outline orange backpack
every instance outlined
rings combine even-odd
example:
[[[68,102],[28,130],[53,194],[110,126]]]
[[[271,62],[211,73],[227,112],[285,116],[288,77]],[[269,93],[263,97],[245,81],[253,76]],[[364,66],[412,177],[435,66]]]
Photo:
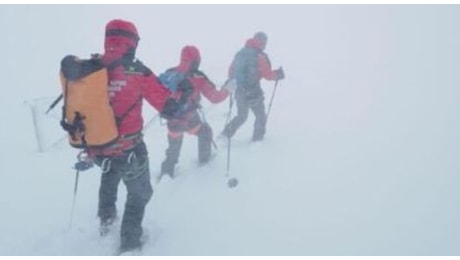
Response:
[[[61,125],[68,133],[70,145],[76,148],[102,148],[112,144],[117,140],[119,135],[113,110],[110,104],[108,93],[108,81],[107,70],[100,59],[95,58],[87,60],[81,60],[74,56],[69,55],[64,58],[61,63],[60,79],[64,101],[62,120]]]

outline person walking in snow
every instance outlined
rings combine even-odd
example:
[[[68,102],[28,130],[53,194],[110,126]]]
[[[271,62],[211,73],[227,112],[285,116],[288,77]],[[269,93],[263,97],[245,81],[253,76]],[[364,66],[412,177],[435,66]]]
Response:
[[[260,80],[263,78],[267,80],[282,80],[285,76],[282,68],[275,70],[271,70],[271,64],[267,55],[264,51],[267,41],[267,35],[263,32],[257,32],[253,37],[247,40],[245,45],[235,56],[229,70],[229,79],[234,79],[237,85],[235,93],[235,97],[237,108],[237,114],[224,128],[222,135],[228,138],[232,137],[243,123],[247,120],[249,109],[251,109],[255,116],[254,128],[253,132],[252,141],[261,141],[264,137],[266,130],[266,116],[264,100],[264,93],[260,85]]]
[[[124,20],[116,19],[108,22],[105,28],[104,54],[99,56],[108,71],[108,87],[110,102],[116,118],[119,137],[112,145],[102,148],[88,148],[88,154],[102,170],[99,192],[98,215],[101,227],[101,235],[105,234],[110,226],[117,218],[116,202],[119,183],[123,181],[127,189],[127,196],[121,226],[121,235],[120,252],[126,252],[140,247],[143,230],[141,224],[144,216],[145,208],[153,193],[150,179],[148,151],[143,140],[142,128],[143,124],[142,109],[143,99],[147,100],[149,104],[161,112],[171,92],[162,85],[156,76],[150,69],[135,58],[135,54],[139,39],[138,31],[134,24]]]
[[[175,166],[178,162],[183,140],[183,136],[185,132],[198,136],[198,158],[199,164],[203,164],[209,161],[211,154],[211,145],[213,141],[213,132],[211,126],[199,115],[201,94],[213,103],[220,103],[228,97],[230,90],[226,88],[217,91],[215,86],[202,71],[199,70],[201,59],[200,53],[197,47],[193,46],[184,46],[181,52],[180,64],[173,68],[167,70],[161,77],[166,74],[180,76],[180,82],[177,87],[177,91],[173,91],[172,97],[176,100],[176,104],[182,108],[174,114],[171,113],[165,117],[167,119],[168,137],[168,147],[166,151],[166,157],[161,166],[161,173],[160,177],[166,174],[173,178]]]

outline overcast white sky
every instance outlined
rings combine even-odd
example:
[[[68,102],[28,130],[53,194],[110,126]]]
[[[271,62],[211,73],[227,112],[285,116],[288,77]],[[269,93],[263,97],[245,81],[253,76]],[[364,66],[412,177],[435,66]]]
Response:
[[[29,108],[24,102],[43,97],[50,99],[61,93],[57,75],[60,61],[67,53],[87,57],[91,53],[102,52],[104,27],[111,18],[129,19],[137,25],[141,38],[137,56],[157,74],[178,63],[180,49],[187,44],[194,44],[201,49],[203,70],[219,85],[225,80],[228,67],[234,54],[254,32],[262,30],[269,35],[267,50],[274,67],[283,66],[287,77],[279,86],[268,127],[267,142],[255,147],[245,145],[250,136],[252,117],[235,139],[233,172],[238,175],[242,186],[230,194],[219,177],[225,167],[224,146],[208,169],[188,170],[195,157],[195,143],[190,141],[183,150],[183,169],[192,174],[181,182],[160,185],[146,215],[146,222],[154,237],[144,253],[155,255],[459,255],[460,208],[460,149],[460,72],[460,5],[135,5],[0,5],[0,22],[3,26],[0,47],[2,79],[0,101],[0,159],[4,168],[0,185],[0,231],[0,254],[50,255],[108,254],[115,240],[97,242],[95,213],[98,174],[96,170],[82,178],[75,228],[66,230],[74,175],[68,172],[76,151],[66,147],[37,154],[37,142]],[[156,174],[165,149],[165,130],[156,123],[146,135],[151,153],[152,174]],[[208,118],[216,133],[222,131],[226,103],[212,109]],[[56,140],[62,135],[55,119],[41,115],[41,127]],[[263,82],[267,97],[272,93],[273,82]],[[47,103],[38,105],[41,112]]]

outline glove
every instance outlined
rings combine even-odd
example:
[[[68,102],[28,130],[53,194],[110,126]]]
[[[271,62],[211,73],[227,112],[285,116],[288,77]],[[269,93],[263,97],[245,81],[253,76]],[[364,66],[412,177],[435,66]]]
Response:
[[[236,81],[235,79],[227,79],[227,80],[222,87],[222,89],[226,89],[231,93],[235,91],[237,86]]]
[[[77,156],[77,161],[74,166],[74,170],[75,169],[79,171],[84,171],[89,169],[93,167],[94,166],[94,162],[92,158],[89,155],[87,151],[81,151]]]
[[[282,67],[280,67],[280,68],[276,70],[277,78],[277,80],[281,80],[285,78],[285,75]]]
[[[75,169],[79,171],[84,171],[89,169],[93,167],[94,165],[93,161],[79,161],[75,163],[74,168]]]

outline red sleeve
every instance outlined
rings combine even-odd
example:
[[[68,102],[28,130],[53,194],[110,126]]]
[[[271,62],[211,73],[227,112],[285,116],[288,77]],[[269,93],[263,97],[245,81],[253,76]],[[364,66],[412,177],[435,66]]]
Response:
[[[149,103],[151,105],[158,111],[161,111],[163,108],[167,98],[169,97],[171,93],[170,90],[163,86],[159,80],[154,74],[150,74],[144,78],[144,83],[142,87],[142,92],[143,96]]]
[[[217,90],[214,84],[213,84],[208,80],[204,77],[194,77],[192,80],[193,83],[208,100],[213,103],[219,103],[226,99],[230,92],[226,89]]]
[[[271,65],[269,61],[267,56],[262,54],[258,56],[259,75],[260,73],[261,77],[266,79],[267,80],[275,80],[277,79],[277,75],[276,71],[272,70]]]

